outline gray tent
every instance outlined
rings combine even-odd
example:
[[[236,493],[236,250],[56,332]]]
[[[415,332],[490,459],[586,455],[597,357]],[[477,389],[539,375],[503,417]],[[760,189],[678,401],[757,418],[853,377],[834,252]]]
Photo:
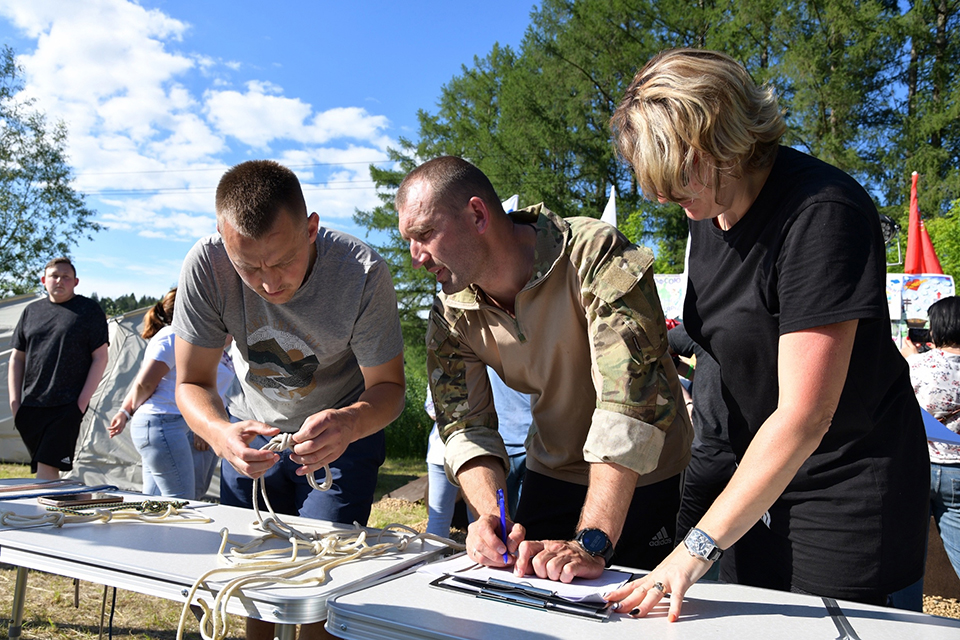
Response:
[[[108,365],[100,384],[95,392],[82,422],[75,455],[74,469],[64,477],[79,479],[89,486],[112,484],[124,489],[139,491],[141,487],[141,458],[133,443],[129,428],[113,439],[108,436],[107,427],[121,405],[139,370],[146,342],[139,334],[146,308],[108,319],[110,345]]]
[[[128,429],[115,438],[109,438],[107,427],[118,410],[140,367],[146,342],[139,334],[146,308],[108,319],[109,339],[109,360],[104,376],[92,398],[82,423],[75,456],[74,469],[64,477],[79,479],[89,486],[111,484],[123,489],[139,491],[141,487],[141,459],[133,443]],[[30,294],[0,301],[0,376],[3,380],[0,413],[0,461],[29,464],[29,455],[15,429],[10,411],[6,380],[11,350],[9,346],[14,328],[25,306],[38,299],[38,295]],[[218,495],[219,483],[217,471],[207,496],[214,497]]]
[[[10,357],[12,350],[10,346],[14,330],[25,307],[41,297],[37,294],[27,294],[0,300],[0,373],[0,377],[3,381],[1,395],[3,400],[0,404],[0,460],[4,461],[24,464],[29,463],[30,457],[15,428],[9,406],[9,398],[7,382],[7,375]]]

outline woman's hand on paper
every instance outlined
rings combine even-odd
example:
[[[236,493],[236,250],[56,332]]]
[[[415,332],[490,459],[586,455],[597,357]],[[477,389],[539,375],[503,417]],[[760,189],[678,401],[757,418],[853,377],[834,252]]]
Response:
[[[645,617],[665,596],[669,595],[669,603],[668,621],[673,622],[679,618],[684,595],[693,584],[708,571],[712,563],[693,556],[689,553],[685,546],[681,544],[649,574],[607,594],[605,598],[616,611],[636,617]]]

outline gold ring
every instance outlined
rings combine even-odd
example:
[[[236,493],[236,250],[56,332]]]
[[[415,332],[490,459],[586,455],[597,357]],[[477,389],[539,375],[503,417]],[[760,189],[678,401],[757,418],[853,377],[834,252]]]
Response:
[[[660,583],[659,581],[654,584],[654,588],[661,592],[662,595],[666,595],[666,590],[664,586],[661,581]]]

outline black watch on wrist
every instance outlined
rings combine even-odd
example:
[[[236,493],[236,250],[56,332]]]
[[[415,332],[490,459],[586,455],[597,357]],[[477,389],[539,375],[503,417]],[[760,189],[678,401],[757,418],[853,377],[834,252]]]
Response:
[[[599,529],[595,528],[585,528],[578,532],[575,539],[578,544],[591,556],[604,558],[605,566],[609,566],[614,552],[614,547],[606,533]]]

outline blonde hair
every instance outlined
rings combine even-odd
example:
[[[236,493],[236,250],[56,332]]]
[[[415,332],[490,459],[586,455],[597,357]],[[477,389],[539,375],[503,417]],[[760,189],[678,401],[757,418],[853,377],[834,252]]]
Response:
[[[150,339],[162,328],[172,323],[176,297],[177,288],[175,287],[168,292],[150,309],[146,313],[144,319],[144,328],[141,335],[144,339]]]
[[[644,196],[650,199],[664,198],[678,202],[690,196],[689,183],[694,176],[702,185],[713,184],[719,188],[721,174],[742,178],[744,170],[751,171],[773,164],[781,136],[787,131],[775,95],[771,89],[757,87],[743,66],[724,53],[693,49],[675,49],[659,53],[637,73],[610,122],[618,152],[633,168]]]

